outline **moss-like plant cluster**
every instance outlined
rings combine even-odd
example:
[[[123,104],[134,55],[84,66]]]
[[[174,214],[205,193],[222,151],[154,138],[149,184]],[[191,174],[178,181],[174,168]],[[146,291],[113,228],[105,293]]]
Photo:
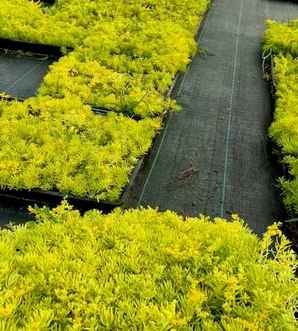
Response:
[[[298,21],[296,20],[285,24],[269,21],[264,42],[264,50],[267,52],[271,50],[274,55],[273,73],[276,84],[276,108],[274,117],[274,121],[270,128],[269,133],[272,139],[280,146],[282,153],[282,161],[289,167],[290,178],[281,178],[280,183],[284,193],[284,202],[290,212],[298,213]]]
[[[218,331],[223,330],[298,330],[294,315],[297,302],[298,285],[294,273],[296,262],[294,253],[287,248],[288,243],[276,226],[272,226],[261,240],[247,229],[236,216],[229,222],[222,219],[211,220],[205,217],[184,219],[171,212],[160,213],[150,209],[144,210],[118,211],[105,216],[94,210],[82,216],[65,204],[54,210],[36,209],[37,224],[28,223],[24,226],[0,232],[0,330],[190,330]]]
[[[61,46],[65,55],[57,62],[52,65],[36,96],[25,102],[0,103],[0,145],[0,188],[52,190],[101,200],[116,201],[120,196],[138,159],[146,153],[160,127],[162,114],[166,111],[177,109],[176,103],[165,95],[178,71],[185,69],[196,49],[194,37],[197,27],[208,4],[208,0],[140,0],[134,1],[104,0],[100,1],[58,0],[51,6],[46,6],[39,2],[27,0],[3,0],[0,4],[0,38]],[[92,113],[91,105],[111,110],[116,114],[100,118]],[[138,122],[134,121],[135,116],[142,119]]]

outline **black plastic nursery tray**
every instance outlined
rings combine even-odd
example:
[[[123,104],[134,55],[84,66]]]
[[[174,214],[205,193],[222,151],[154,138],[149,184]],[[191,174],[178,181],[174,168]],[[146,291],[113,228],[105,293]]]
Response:
[[[26,206],[32,205],[54,207],[58,205],[65,199],[73,206],[77,209],[83,212],[92,209],[98,209],[104,212],[109,212],[119,205],[120,207],[122,203],[120,202],[113,203],[93,200],[85,198],[79,198],[71,196],[65,196],[58,192],[47,191],[33,190],[12,190],[6,189],[4,190],[0,190],[0,198],[8,201],[16,206]]]
[[[126,199],[138,173],[143,165],[144,157],[139,160],[137,165],[134,169],[130,177],[129,183],[125,187],[119,200],[114,202],[104,201],[98,201],[94,199],[90,199],[82,197],[78,197],[71,195],[65,195],[59,192],[49,191],[44,191],[36,189],[29,190],[1,189],[0,192],[0,201],[4,199],[13,205],[15,208],[25,206],[32,205],[45,206],[53,207],[58,205],[65,199],[74,207],[82,212],[92,209],[98,209],[105,213],[111,212],[114,208],[122,206],[126,200]]]
[[[45,55],[48,57],[52,57],[56,59],[64,55],[60,46],[56,46],[44,44],[40,44],[23,41],[6,39],[7,38],[0,38],[0,48],[7,51],[15,51],[27,54],[35,55]],[[72,49],[70,48],[66,48],[67,52],[71,51]]]

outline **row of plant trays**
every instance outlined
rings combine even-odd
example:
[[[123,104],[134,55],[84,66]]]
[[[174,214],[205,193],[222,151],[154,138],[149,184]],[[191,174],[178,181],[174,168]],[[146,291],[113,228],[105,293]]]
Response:
[[[272,113],[273,115],[275,110],[276,104],[276,82],[274,68],[274,55],[272,51],[269,51],[267,54],[263,54],[262,58],[262,62],[263,72],[265,79],[269,82],[270,86],[270,91],[272,106]],[[282,225],[282,229],[285,234],[291,239],[293,248],[298,254],[298,217],[292,212],[288,211],[284,211],[285,217]],[[272,139],[269,140],[270,146],[271,151],[274,151],[275,161],[279,166],[280,170],[282,176],[288,179],[293,179],[288,166],[282,162],[282,151],[280,146],[275,143]],[[281,189],[279,194],[282,194]]]
[[[57,60],[65,54],[62,52],[62,48],[58,46],[49,45],[45,44],[40,44],[15,40],[0,38],[0,51],[18,53],[35,57],[40,59],[45,58],[52,58]],[[127,112],[119,112],[115,109],[103,107],[95,105],[90,105],[94,113],[102,115],[106,115],[111,112],[116,113],[120,113],[137,121],[141,120],[143,118],[141,116]],[[199,23],[196,30],[195,37],[196,41],[198,39],[201,32],[205,23],[206,18],[210,8],[209,6],[202,19]],[[0,94],[0,100],[15,101],[13,100],[23,102],[24,98],[14,95],[5,96]],[[173,83],[170,88],[166,95],[167,97],[171,96],[175,85],[177,81],[183,74],[182,72],[178,72],[174,78]],[[56,0],[43,0],[43,2],[50,4],[54,4]],[[66,48],[66,53],[70,52],[74,49],[70,48]],[[159,116],[165,117],[166,111]]]

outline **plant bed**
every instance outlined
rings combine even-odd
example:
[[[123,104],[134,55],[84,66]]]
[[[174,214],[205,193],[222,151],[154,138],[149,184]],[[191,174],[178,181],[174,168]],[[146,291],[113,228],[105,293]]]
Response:
[[[263,60],[262,64],[264,77],[269,85],[271,100],[272,120],[274,120],[274,115],[277,102],[277,85],[275,72],[274,67],[274,55],[271,49],[266,56],[263,53],[262,60]],[[278,177],[282,177],[288,180],[293,180],[294,178],[292,174],[291,176],[289,164],[284,161],[284,154],[282,150],[282,146],[272,137],[268,137],[267,141],[269,153],[271,156],[273,163],[277,164],[279,173]],[[294,215],[289,212],[285,213],[285,220]],[[295,157],[295,155],[290,153],[286,155]],[[281,188],[279,188],[281,197],[283,194]]]
[[[175,99],[175,88],[177,84],[179,84],[180,80],[183,79],[184,74],[188,70],[191,63],[195,55],[194,53],[190,58],[190,62],[186,66],[185,70],[180,70],[177,72],[172,80],[172,84],[164,94],[165,99]],[[207,9],[202,17],[201,17],[196,29],[195,38],[196,42],[198,39],[203,28],[206,20],[206,18],[210,9],[210,6],[208,5]],[[105,114],[111,112],[117,112],[116,110],[109,108],[101,107],[97,107],[96,105],[91,108],[96,112],[102,113]],[[168,116],[171,111],[172,110],[166,110],[162,113],[158,115],[163,119],[163,125],[165,125],[167,120],[168,120]],[[143,116],[132,113],[123,112],[121,113],[132,118],[136,120],[141,120]]]
[[[55,60],[57,60],[65,54],[62,52],[61,47],[41,44],[37,44],[28,42],[17,41],[6,39],[0,38],[0,52],[2,51],[4,55],[16,56],[19,58],[31,58],[43,61],[46,60],[51,60],[53,65]],[[102,106],[90,105],[94,112],[101,115],[105,115],[111,112],[119,113],[119,110]],[[183,75],[184,71],[179,70],[173,78],[171,86],[168,89],[164,94],[164,98],[169,100],[177,80]],[[121,111],[121,115],[122,114],[133,119],[138,121],[142,119],[142,115],[135,114],[134,112],[128,111]],[[0,99],[7,99],[11,101],[15,100],[22,101],[26,99],[22,96],[16,94],[10,93],[10,96],[5,98],[0,97]],[[198,24],[196,35],[196,39],[202,27],[202,25]],[[167,110],[159,114],[160,117],[164,117],[166,113],[171,110]],[[68,47],[67,52],[73,51],[72,49]],[[48,95],[45,93],[41,93],[41,95]],[[206,16],[204,14],[203,21],[204,21]],[[3,90],[2,92],[8,92]]]
[[[286,193],[284,196],[288,205],[289,209],[294,210],[296,202],[289,200],[287,196],[294,194],[291,192],[295,187],[291,182],[294,182],[297,175],[296,164],[296,160],[298,156],[298,146],[297,142],[298,137],[296,128],[297,118],[297,104],[298,100],[297,93],[298,87],[296,82],[298,77],[297,73],[298,64],[297,60],[290,57],[286,57],[282,55],[275,55],[274,60],[271,61],[271,75],[274,104],[274,120],[269,130],[270,138],[274,141],[276,148],[279,152],[280,156],[280,162],[284,165],[285,171],[283,178],[280,182]],[[290,188],[292,184],[294,187]]]
[[[30,204],[35,204],[39,206],[45,205],[53,207],[58,205],[65,199],[76,208],[83,212],[92,209],[98,209],[106,213],[111,212],[115,207],[127,206],[127,203],[136,185],[138,185],[138,181],[141,176],[144,169],[155,151],[160,136],[163,132],[162,129],[159,134],[155,135],[150,148],[144,156],[140,158],[129,179],[128,183],[123,190],[119,199],[113,202],[77,197],[71,194],[65,194],[55,191],[45,191],[37,189],[25,190],[27,189],[0,189],[0,197],[18,206],[24,206]],[[169,116],[169,112],[165,111],[163,116],[161,118],[161,127],[163,128],[166,126]],[[24,101],[26,100],[16,100],[14,97],[2,95],[2,101],[7,102]],[[170,96],[174,91],[176,84],[176,79],[168,93]],[[104,113],[99,109],[99,115],[108,116],[109,112]],[[91,109],[95,112],[97,110]],[[176,77],[178,80],[178,75]]]

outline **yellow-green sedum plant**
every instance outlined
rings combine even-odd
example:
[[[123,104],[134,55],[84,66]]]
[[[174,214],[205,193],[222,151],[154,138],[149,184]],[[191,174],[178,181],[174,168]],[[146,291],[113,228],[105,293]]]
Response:
[[[220,219],[211,220],[205,217],[183,219],[172,212],[160,212],[150,209],[124,211],[118,210],[105,216],[96,211],[91,211],[82,216],[65,204],[53,210],[45,209],[33,209],[37,224],[31,223],[0,232],[0,330],[157,330],[204,330],[208,331],[231,330],[272,330],[295,331],[298,326],[294,316],[297,305],[298,284],[294,274],[297,262],[294,253],[288,249],[288,242],[275,225],[270,227],[262,239],[251,233],[235,215],[230,222]]]

